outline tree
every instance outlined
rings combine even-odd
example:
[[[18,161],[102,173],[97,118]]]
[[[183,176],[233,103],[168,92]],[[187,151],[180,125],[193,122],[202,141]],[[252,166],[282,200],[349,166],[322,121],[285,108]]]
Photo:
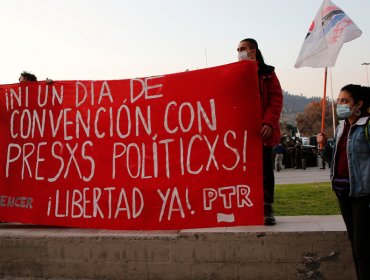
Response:
[[[305,108],[303,112],[298,114],[296,119],[298,128],[302,136],[308,136],[315,135],[321,131],[321,122],[322,102],[313,101],[308,104]],[[325,127],[324,131],[329,137],[333,137],[333,132],[332,109],[332,103],[328,100],[326,100],[325,119]]]

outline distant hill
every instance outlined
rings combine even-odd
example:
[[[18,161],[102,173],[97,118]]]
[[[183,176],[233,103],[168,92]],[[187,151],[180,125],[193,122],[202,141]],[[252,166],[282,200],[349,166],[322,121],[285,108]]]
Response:
[[[315,101],[321,101],[321,98],[317,97],[312,97],[308,98],[302,95],[295,95],[288,93],[290,92],[283,91],[283,107],[281,116],[280,121],[291,125],[296,126],[296,120],[297,114],[303,112],[303,111],[308,103]]]

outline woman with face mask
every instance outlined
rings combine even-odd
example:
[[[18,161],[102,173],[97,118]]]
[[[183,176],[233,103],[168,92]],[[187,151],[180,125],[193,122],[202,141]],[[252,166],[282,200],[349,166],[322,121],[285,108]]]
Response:
[[[342,88],[338,96],[336,109],[337,115],[340,120],[335,135],[330,176],[333,189],[338,199],[340,208],[348,233],[351,243],[354,260],[358,279],[370,279],[370,138],[369,134],[370,126],[369,122],[370,92],[370,88],[351,84]],[[321,134],[317,138],[318,142],[322,143],[326,142],[325,135]]]
[[[273,213],[274,191],[274,184],[273,160],[272,156],[273,148],[280,143],[280,130],[279,121],[282,108],[283,99],[282,90],[278,79],[272,66],[265,64],[264,59],[256,41],[250,37],[239,42],[237,49],[239,61],[244,60],[252,60],[258,62],[258,78],[261,104],[262,120],[262,125],[260,133],[263,144],[263,179],[264,201],[264,225],[275,225],[276,221]]]

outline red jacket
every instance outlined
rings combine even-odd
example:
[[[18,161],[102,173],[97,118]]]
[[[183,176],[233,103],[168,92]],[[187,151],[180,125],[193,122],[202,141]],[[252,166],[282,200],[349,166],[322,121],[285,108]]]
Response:
[[[261,103],[262,123],[267,125],[272,128],[272,132],[271,136],[267,139],[262,141],[265,146],[274,146],[279,144],[281,138],[279,121],[283,103],[283,99],[282,90],[278,79],[274,71],[274,67],[267,65],[260,64],[258,72]]]

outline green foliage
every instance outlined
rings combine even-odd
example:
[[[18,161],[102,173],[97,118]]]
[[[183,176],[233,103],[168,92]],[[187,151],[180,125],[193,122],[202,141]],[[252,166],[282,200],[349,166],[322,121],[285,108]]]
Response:
[[[316,101],[316,102],[320,102],[321,101],[321,97],[312,97],[308,98],[302,95],[303,94],[299,95],[290,94],[289,92],[283,91],[283,107],[285,112],[289,112],[289,113],[293,112],[297,113],[302,112],[309,103]]]
[[[319,102],[314,101],[308,104],[307,105],[302,113],[298,113],[296,118],[297,126],[301,134],[301,135],[308,136],[315,135],[321,131],[322,119],[322,105],[321,101]],[[329,135],[333,135],[332,106],[330,101],[326,99],[325,118],[325,132]]]
[[[290,216],[313,215],[340,215],[340,211],[336,197],[334,192],[332,191],[330,183],[310,183],[306,184],[275,185],[275,201],[274,205],[275,215],[280,216]]]
[[[314,97],[308,98],[302,95],[303,94],[299,95],[290,94],[289,92],[283,91],[283,107],[281,116],[280,120],[283,125],[282,126],[283,131],[281,132],[284,134],[289,134],[289,131],[285,131],[285,125],[284,124],[295,126],[297,125],[296,121],[297,115],[298,113],[302,113],[308,104],[314,101],[320,102],[321,98],[319,97]]]

